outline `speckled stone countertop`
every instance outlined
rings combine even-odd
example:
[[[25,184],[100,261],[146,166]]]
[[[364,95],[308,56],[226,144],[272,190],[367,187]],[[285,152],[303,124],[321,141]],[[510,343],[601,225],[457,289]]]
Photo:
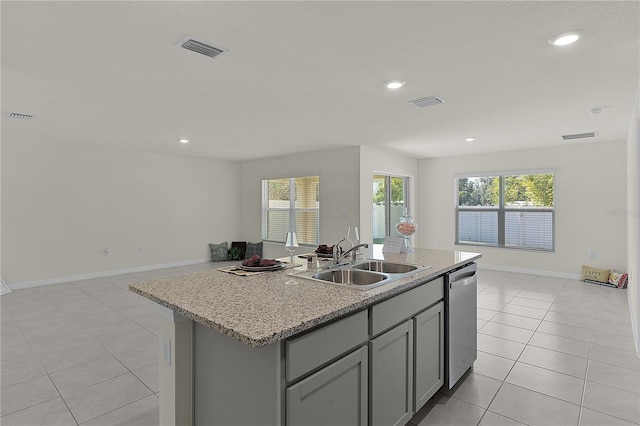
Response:
[[[299,277],[295,278],[295,284],[287,284],[291,279],[286,270],[242,277],[212,269],[206,271],[133,283],[129,286],[130,290],[184,316],[253,347],[261,347],[276,342],[353,311],[359,310],[373,303],[415,286],[428,279],[439,276],[455,268],[476,260],[482,256],[477,253],[423,249],[416,248],[414,253],[400,254],[382,253],[379,248],[375,252],[371,249],[364,251],[364,257],[397,261],[431,267],[425,270],[396,281],[365,291],[351,289],[343,286]],[[296,259],[305,266],[292,270],[298,273],[305,271],[307,262],[303,259]],[[233,265],[239,262],[223,262],[220,267]]]

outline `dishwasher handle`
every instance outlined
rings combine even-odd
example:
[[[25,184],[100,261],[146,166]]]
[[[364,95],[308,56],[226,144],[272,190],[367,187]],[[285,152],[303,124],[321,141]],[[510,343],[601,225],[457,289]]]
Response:
[[[475,274],[473,275],[463,279],[450,282],[450,289],[454,289],[464,287],[472,284],[476,282],[476,278]]]
[[[448,279],[449,285],[449,289],[461,288],[472,284],[477,283],[477,265],[473,263],[454,271],[448,275]]]

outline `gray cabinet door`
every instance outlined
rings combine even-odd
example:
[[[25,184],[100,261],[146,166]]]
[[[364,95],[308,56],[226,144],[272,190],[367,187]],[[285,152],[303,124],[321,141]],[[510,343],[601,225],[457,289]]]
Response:
[[[367,354],[367,347],[363,347],[338,360],[321,370],[287,389],[286,394],[286,426],[310,425],[327,426],[342,426],[347,425],[366,426],[368,418],[367,390],[368,384],[367,375],[368,371]]]
[[[437,391],[444,383],[444,303],[441,302],[418,315],[414,319],[415,353],[414,358],[415,372],[414,395],[414,411],[418,411]]]
[[[371,425],[378,426],[404,425],[411,419],[413,412],[413,320],[408,320],[378,337],[370,341],[371,384],[370,388],[371,412]]]

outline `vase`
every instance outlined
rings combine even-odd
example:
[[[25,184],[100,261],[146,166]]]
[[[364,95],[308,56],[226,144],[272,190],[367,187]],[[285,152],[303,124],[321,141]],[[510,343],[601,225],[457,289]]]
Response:
[[[411,253],[415,251],[410,244],[410,236],[414,234],[417,229],[417,225],[413,218],[409,215],[405,207],[404,215],[400,217],[399,222],[395,226],[396,230],[404,239],[404,251]]]

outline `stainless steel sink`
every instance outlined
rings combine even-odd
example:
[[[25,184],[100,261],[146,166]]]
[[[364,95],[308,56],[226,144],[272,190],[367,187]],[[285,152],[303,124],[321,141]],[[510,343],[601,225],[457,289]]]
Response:
[[[361,263],[356,264],[351,266],[352,269],[357,270],[373,271],[392,274],[402,274],[415,271],[420,267],[408,264],[389,261],[376,260],[372,260]]]
[[[359,290],[368,290],[412,275],[431,267],[429,266],[421,266],[392,261],[376,260],[369,259],[352,265],[348,263],[330,266],[321,271],[308,271],[302,272],[299,276],[309,279],[316,280],[343,286],[349,288]]]
[[[314,279],[351,286],[355,286],[364,290],[384,284],[389,280],[389,276],[381,273],[352,269],[333,269],[320,272],[312,276]]]

